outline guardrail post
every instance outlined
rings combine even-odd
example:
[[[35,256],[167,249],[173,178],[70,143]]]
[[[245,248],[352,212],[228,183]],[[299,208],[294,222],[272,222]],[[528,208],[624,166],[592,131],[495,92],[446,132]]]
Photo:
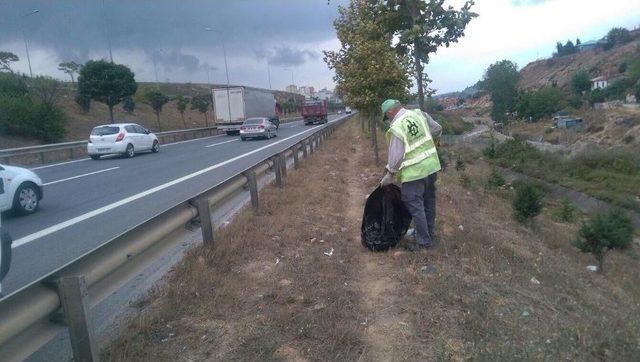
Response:
[[[45,152],[40,152],[40,160],[42,165],[46,164],[46,157]]]
[[[293,158],[294,164],[294,169],[298,170],[300,166],[299,161],[299,150],[297,145],[296,145],[292,147]]]
[[[276,183],[279,188],[283,188],[283,179],[281,162],[281,158],[277,154],[273,159],[276,179]]]
[[[283,178],[286,178],[287,174],[287,162],[285,153],[284,151],[280,153],[279,152],[278,156],[280,159],[280,164],[282,168],[282,174]]]
[[[70,148],[69,151],[69,157],[72,161],[75,157],[75,155],[74,148]]]
[[[247,178],[248,182],[248,186],[250,191],[251,201],[252,205],[254,209],[258,209],[259,207],[258,188],[256,175],[254,170],[249,170],[244,172],[244,176]]]
[[[195,200],[195,205],[197,209],[201,227],[202,232],[202,236],[204,245],[213,246],[214,242],[214,236],[213,225],[211,219],[211,213],[209,201],[206,197],[201,197]]]
[[[307,145],[308,142],[305,140],[301,141],[303,153],[303,158],[307,158],[308,154]]]
[[[312,154],[313,154],[314,150],[314,138],[313,136],[309,138],[309,153]]]
[[[63,277],[58,280],[58,290],[59,296],[63,309],[66,323],[68,327],[73,356],[74,361],[98,361],[97,349],[94,342],[93,328],[89,314],[89,305],[88,294],[85,276],[71,276]]]

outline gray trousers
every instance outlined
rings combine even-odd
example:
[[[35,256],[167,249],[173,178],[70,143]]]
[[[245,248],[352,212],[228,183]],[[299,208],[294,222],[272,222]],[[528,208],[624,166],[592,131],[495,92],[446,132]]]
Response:
[[[430,246],[434,243],[435,232],[436,196],[435,183],[438,175],[435,173],[426,177],[426,178],[404,183],[401,184],[402,200],[413,218],[416,228],[416,239],[418,244],[422,246]]]

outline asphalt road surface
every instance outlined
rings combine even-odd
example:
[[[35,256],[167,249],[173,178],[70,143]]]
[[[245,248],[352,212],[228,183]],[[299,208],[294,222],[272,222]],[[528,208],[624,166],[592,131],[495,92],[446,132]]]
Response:
[[[159,153],[142,153],[133,158],[111,157],[95,161],[86,159],[41,167],[33,169],[44,181],[44,198],[36,214],[25,216],[3,215],[3,224],[14,238],[11,270],[3,282],[3,291],[6,295],[32,282],[109,240],[164,211],[220,183],[262,160],[289,147],[324,125],[306,126],[299,121],[281,125],[277,137],[270,140],[253,140],[242,142],[239,137],[222,135],[171,144],[162,145]],[[334,116],[329,117],[330,124],[344,116]]]

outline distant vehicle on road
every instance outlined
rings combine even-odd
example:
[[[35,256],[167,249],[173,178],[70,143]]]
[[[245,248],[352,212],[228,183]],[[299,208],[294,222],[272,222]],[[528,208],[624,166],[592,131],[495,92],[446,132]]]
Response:
[[[338,110],[337,114],[342,114],[342,110]]]
[[[99,159],[102,155],[113,154],[120,154],[129,157],[134,157],[137,152],[144,151],[150,151],[155,153],[159,151],[159,142],[157,136],[150,131],[137,124],[131,123],[124,123],[120,124],[113,124],[97,126],[92,130],[87,147],[87,151],[90,157],[95,160]]]
[[[279,127],[279,119],[276,112],[276,99],[272,91],[257,88],[247,87],[213,88],[213,94],[215,109],[215,121],[219,128],[223,130],[229,135],[236,135],[240,133],[240,127],[246,119],[259,117],[265,117],[272,120],[272,123]]]
[[[345,113],[347,114],[351,114],[352,112],[351,108],[350,107],[346,107],[345,109]]]
[[[240,128],[241,141],[244,141],[250,138],[264,138],[269,139],[272,137],[277,137],[277,129],[276,125],[267,118],[263,117],[257,118],[250,118],[245,121]]]
[[[302,105],[301,114],[304,120],[304,124],[307,125],[318,123],[327,123],[328,119],[327,106],[326,100],[308,100]]]
[[[43,184],[41,179],[32,171],[24,168],[4,165],[0,165],[0,212],[11,210],[19,214],[24,215],[34,213],[38,208],[43,195]]]

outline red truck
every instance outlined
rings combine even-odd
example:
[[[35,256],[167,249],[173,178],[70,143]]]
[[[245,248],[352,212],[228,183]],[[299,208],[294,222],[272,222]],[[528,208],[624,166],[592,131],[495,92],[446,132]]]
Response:
[[[327,106],[326,100],[311,100],[306,102],[302,105],[301,114],[304,120],[304,124],[308,125],[316,123],[327,123],[328,119]]]

